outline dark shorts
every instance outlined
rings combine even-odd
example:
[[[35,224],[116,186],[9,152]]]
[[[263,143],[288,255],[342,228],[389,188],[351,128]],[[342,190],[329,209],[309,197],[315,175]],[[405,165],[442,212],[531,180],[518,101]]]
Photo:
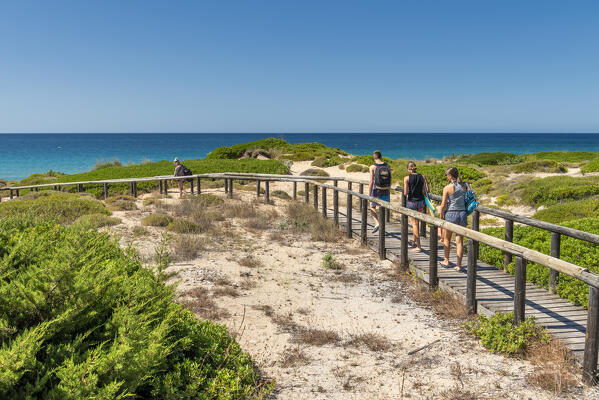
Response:
[[[425,203],[424,200],[417,200],[415,201],[407,201],[406,206],[408,209],[415,210],[421,212],[424,210]]]
[[[451,223],[453,223],[462,226],[467,226],[467,216],[466,211],[449,211],[445,213],[445,220]]]
[[[390,191],[388,190],[382,190],[375,188],[374,187],[370,196],[375,197],[384,201],[390,202]],[[376,208],[378,204],[371,202],[370,201],[370,206]]]

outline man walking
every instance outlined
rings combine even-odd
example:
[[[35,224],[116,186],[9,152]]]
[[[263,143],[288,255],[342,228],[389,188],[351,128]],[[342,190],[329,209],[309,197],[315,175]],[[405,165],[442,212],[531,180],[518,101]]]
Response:
[[[384,201],[390,201],[390,188],[392,179],[390,166],[382,160],[382,154],[379,150],[373,152],[374,164],[370,166],[369,192],[371,197],[375,197]],[[370,208],[372,216],[375,222],[375,225],[372,232],[375,233],[379,230],[379,223],[377,211],[377,204],[373,202],[370,202]]]
[[[175,177],[182,176],[186,176],[185,171],[186,167],[182,164],[180,162],[178,158],[175,158],[173,162],[175,166],[174,175]],[[180,198],[182,197],[185,192],[184,189],[184,183],[185,181],[181,179],[178,179],[177,182],[180,194]]]

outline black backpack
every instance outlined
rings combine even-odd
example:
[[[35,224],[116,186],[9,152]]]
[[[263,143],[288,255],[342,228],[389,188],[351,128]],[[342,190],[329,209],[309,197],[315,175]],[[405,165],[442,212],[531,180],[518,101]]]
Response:
[[[186,167],[186,166],[182,164],[183,171],[183,175],[185,176],[189,176],[192,175],[192,171]]]
[[[374,183],[377,188],[382,189],[389,189],[391,185],[392,181],[391,168],[386,162],[382,164],[375,164],[376,168],[374,175]]]

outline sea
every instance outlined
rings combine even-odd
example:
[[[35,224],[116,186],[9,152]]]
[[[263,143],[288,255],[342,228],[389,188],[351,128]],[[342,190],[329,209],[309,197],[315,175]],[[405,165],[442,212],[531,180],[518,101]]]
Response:
[[[385,157],[421,160],[428,158],[440,158],[453,154],[468,154],[484,152],[508,152],[520,154],[551,150],[564,151],[584,150],[589,151],[599,151],[599,133],[418,133],[291,133],[283,134],[239,133],[216,134],[204,133],[139,133],[105,134],[93,133],[41,134],[0,134],[0,180],[20,180],[33,173],[51,170],[67,173],[88,172],[97,162],[117,160],[124,164],[173,159],[177,157],[182,160],[202,158],[216,147],[225,146],[271,137],[281,138],[291,143],[306,142],[319,142],[332,147],[336,147],[356,155],[369,154],[380,149]]]

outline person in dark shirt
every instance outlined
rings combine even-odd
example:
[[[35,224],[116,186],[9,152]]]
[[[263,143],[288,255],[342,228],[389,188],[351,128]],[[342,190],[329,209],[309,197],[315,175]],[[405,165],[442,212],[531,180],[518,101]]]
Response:
[[[179,176],[184,176],[184,167],[180,162],[178,158],[175,158],[173,162],[175,166],[174,175],[174,176],[178,177]],[[186,182],[182,179],[178,179],[177,182],[180,194],[180,199],[185,193],[184,186],[184,182]]]
[[[424,212],[425,204],[424,196],[429,192],[428,182],[425,177],[417,172],[417,167],[415,162],[411,161],[406,165],[409,173],[404,179],[404,196],[406,196],[406,207],[409,209],[420,212]],[[410,221],[412,226],[413,239],[410,244],[415,247],[414,252],[422,252],[420,240],[419,222],[417,219],[410,217]]]

